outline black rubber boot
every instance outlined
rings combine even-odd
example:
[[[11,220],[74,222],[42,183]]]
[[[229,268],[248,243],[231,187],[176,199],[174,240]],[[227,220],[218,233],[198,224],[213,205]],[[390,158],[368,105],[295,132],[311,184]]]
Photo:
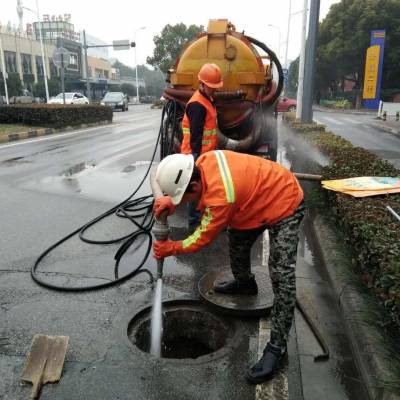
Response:
[[[258,286],[253,276],[246,282],[241,282],[235,279],[228,281],[214,282],[214,291],[219,293],[228,294],[256,295],[258,294]]]
[[[247,379],[250,383],[255,384],[259,384],[267,381],[271,379],[274,375],[284,364],[284,354],[281,348],[268,343],[264,350],[263,355],[260,359],[247,373]]]

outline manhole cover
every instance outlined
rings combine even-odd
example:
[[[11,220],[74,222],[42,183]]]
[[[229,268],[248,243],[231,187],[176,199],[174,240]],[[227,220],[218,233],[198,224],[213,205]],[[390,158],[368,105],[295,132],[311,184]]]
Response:
[[[193,300],[176,300],[163,303],[163,313],[162,358],[178,360],[195,360],[203,362],[223,355],[232,349],[233,341],[235,343],[236,323],[231,319],[215,315],[200,302]],[[148,307],[137,314],[130,322],[128,326],[128,339],[143,352],[150,353],[151,323],[151,307]]]
[[[272,285],[267,272],[267,267],[259,266],[251,268],[255,276],[258,286],[259,294],[254,296],[246,295],[229,295],[216,293],[213,289],[214,281],[226,281],[234,278],[230,270],[214,271],[208,273],[203,276],[198,283],[198,287],[201,297],[216,310],[234,315],[246,317],[256,317],[265,316],[273,305],[273,294]]]

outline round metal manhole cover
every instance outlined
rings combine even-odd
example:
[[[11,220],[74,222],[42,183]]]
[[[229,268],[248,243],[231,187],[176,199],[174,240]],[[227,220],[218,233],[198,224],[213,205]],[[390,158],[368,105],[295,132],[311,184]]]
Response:
[[[234,342],[238,341],[237,325],[234,320],[216,315],[198,300],[175,300],[162,303],[163,331],[162,335],[161,358],[172,361],[197,362],[206,362],[221,356],[232,350]],[[151,342],[151,307],[147,307],[136,314],[129,324],[127,332],[129,340],[144,353],[150,353]]]
[[[234,315],[246,317],[258,317],[265,316],[269,311],[273,304],[273,294],[272,285],[267,270],[268,267],[257,266],[252,268],[258,287],[258,295],[227,295],[214,292],[213,286],[215,281],[225,281],[234,279],[230,270],[214,271],[208,273],[203,276],[198,283],[198,287],[201,297],[210,305],[215,309],[219,311]]]

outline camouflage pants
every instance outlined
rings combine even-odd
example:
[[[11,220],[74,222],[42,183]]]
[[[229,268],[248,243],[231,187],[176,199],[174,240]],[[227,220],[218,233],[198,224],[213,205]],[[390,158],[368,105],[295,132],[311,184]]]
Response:
[[[271,226],[263,226],[259,228],[248,230],[241,230],[229,229],[229,243],[231,266],[232,272],[235,278],[240,281],[245,281],[254,276],[251,272],[250,256],[251,248],[259,235],[263,233],[265,229],[269,229],[270,243],[269,268],[274,295],[274,303],[271,316],[272,322],[270,342],[281,347],[286,347],[286,343],[293,318],[296,299],[296,283],[295,272],[298,238],[300,224],[305,214],[305,208],[302,203],[296,210],[293,215],[282,220]]]

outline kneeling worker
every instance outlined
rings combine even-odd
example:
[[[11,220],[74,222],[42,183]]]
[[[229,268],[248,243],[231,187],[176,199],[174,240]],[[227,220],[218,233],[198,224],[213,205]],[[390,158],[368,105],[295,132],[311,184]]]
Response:
[[[217,150],[208,152],[200,156],[195,164],[192,155],[174,154],[163,159],[157,168],[156,179],[166,196],[157,199],[154,205],[154,211],[157,217],[166,209],[173,213],[176,206],[182,202],[199,200],[199,209],[202,213],[201,224],[192,234],[182,241],[154,241],[154,257],[159,258],[186,253],[196,252],[213,240],[224,227],[228,227],[230,262],[234,279],[227,282],[214,282],[214,290],[219,293],[230,294],[255,295],[259,292],[254,276],[251,272],[250,257],[251,248],[258,236],[268,229],[270,236],[270,248],[269,265],[274,294],[274,304],[272,310],[272,324],[270,340],[265,349],[262,357],[247,373],[247,380],[255,384],[269,380],[282,365],[283,357],[286,352],[288,335],[292,323],[296,298],[295,268],[298,240],[299,227],[304,215],[303,192],[295,176],[289,171],[277,163],[254,156],[228,151]]]

